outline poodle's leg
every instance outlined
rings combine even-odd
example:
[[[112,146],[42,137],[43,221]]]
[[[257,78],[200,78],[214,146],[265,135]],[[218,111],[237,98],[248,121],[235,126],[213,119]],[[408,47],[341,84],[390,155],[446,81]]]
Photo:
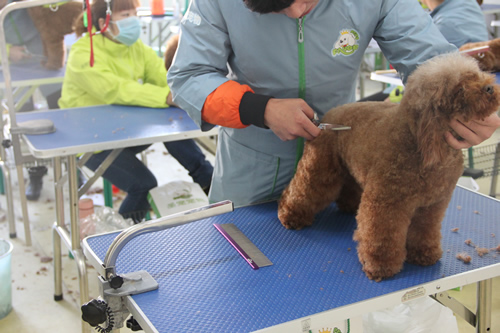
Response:
[[[409,227],[406,243],[407,253],[407,262],[425,266],[434,264],[442,257],[441,239],[441,222],[444,217],[450,198],[448,198],[433,205],[426,207],[421,207],[417,209]]]
[[[341,170],[336,158],[332,158],[331,149],[327,144],[332,141],[325,140],[323,136],[317,138],[310,143],[306,145],[303,157],[299,163],[297,171],[291,182],[282,194],[278,209],[278,217],[283,225],[289,229],[299,229],[312,224],[315,214],[337,199],[342,183]]]
[[[364,189],[357,217],[358,226],[354,234],[354,238],[358,243],[358,256],[360,261],[363,266],[363,270],[369,278],[378,281],[396,274],[402,269],[406,256],[406,237],[412,213],[410,205],[401,198],[393,193],[387,193],[373,188],[373,185],[371,189],[367,187]]]
[[[340,193],[336,202],[339,209],[343,212],[355,214],[359,208],[360,200],[362,193],[362,188],[350,174],[346,174],[348,175],[344,176],[342,189]]]
[[[47,57],[46,61],[43,61],[42,64],[45,68],[52,70],[56,70],[61,68],[64,66],[65,56],[65,51],[64,36],[58,35],[52,35],[45,38],[44,43],[44,54],[45,52]]]

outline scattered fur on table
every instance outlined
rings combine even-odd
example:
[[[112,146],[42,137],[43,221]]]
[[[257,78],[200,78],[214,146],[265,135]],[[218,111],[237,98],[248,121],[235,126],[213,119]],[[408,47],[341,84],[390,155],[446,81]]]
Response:
[[[56,70],[62,68],[65,62],[66,50],[64,42],[64,36],[73,32],[73,25],[74,21],[82,11],[82,3],[77,1],[70,1],[51,8],[42,6],[31,7],[27,9],[30,16],[35,26],[39,33],[43,43],[44,53],[45,59],[41,63],[46,69]]]
[[[283,226],[289,229],[300,229],[313,223],[315,215],[335,200],[341,211],[356,213],[357,227],[353,237],[357,243],[358,257],[368,278],[378,281],[392,276],[400,272],[405,261],[422,266],[435,264],[441,257],[441,223],[458,179],[463,171],[463,158],[461,150],[452,149],[444,139],[445,132],[449,131],[449,122],[453,117],[465,121],[474,118],[484,118],[497,111],[500,104],[500,86],[496,85],[494,76],[480,70],[474,59],[454,53],[433,58],[417,68],[409,78],[401,104],[385,102],[361,102],[349,104],[332,109],[325,116],[322,122],[352,126],[350,131],[333,131],[323,130],[318,137],[306,143],[303,156],[293,179],[283,193],[279,203],[278,216]]]
[[[500,71],[500,38],[499,38],[488,41],[471,43],[464,44],[459,50],[462,51],[468,50],[488,45],[490,49],[488,51],[472,55],[478,62],[481,69],[485,71],[495,72]]]
[[[177,50],[178,46],[179,38],[179,34],[176,34],[169,38],[166,44],[166,47],[164,55],[164,59],[165,67],[168,71],[173,61],[173,59]]]

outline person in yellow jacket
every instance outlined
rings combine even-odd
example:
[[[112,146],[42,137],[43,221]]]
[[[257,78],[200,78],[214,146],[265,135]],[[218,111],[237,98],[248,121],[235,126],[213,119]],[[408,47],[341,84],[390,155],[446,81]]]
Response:
[[[131,105],[159,108],[168,107],[171,103],[171,95],[166,78],[166,69],[161,58],[148,46],[139,39],[141,28],[135,9],[139,6],[138,0],[112,0],[111,5],[111,19],[107,30],[92,37],[93,44],[94,64],[90,67],[90,38],[84,26],[83,15],[76,21],[75,30],[78,36],[84,35],[73,45],[68,59],[59,107],[66,108],[108,104]],[[141,221],[149,208],[147,197],[149,190],[157,186],[156,178],[146,166],[136,157],[137,153],[147,149],[148,145],[126,148],[105,172],[102,176],[127,194],[118,211],[125,217],[132,217],[136,223]],[[210,186],[213,168],[199,148],[193,140],[183,140],[164,144],[170,154],[175,158],[188,170],[191,177],[207,192]],[[105,25],[107,7],[105,0],[94,0],[91,7],[93,28],[100,32]],[[95,171],[105,158],[109,155],[110,151],[102,151],[94,154],[85,165]]]

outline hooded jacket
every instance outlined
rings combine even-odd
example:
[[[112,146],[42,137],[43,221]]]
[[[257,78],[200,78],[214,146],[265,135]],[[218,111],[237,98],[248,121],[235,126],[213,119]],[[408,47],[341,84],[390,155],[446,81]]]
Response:
[[[88,33],[73,44],[68,59],[63,85],[62,96],[58,103],[61,108],[66,108],[108,104],[131,105],[159,108],[167,107],[166,101],[169,90],[166,79],[166,70],[162,60],[153,49],[145,45],[140,39],[131,46],[113,42],[101,35],[93,35],[94,66],[90,68],[90,42]]]

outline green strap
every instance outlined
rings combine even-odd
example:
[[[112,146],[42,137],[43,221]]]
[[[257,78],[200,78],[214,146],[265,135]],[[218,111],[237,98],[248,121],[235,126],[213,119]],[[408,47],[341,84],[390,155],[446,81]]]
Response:
[[[297,27],[298,49],[299,71],[299,98],[305,99],[306,91],[305,61],[304,35],[303,24],[306,18],[304,17],[297,19]],[[297,166],[302,156],[304,148],[304,138],[301,137],[297,139],[295,170],[297,169]]]
[[[25,45],[24,41],[16,25],[14,20],[10,14],[9,17],[12,26],[17,36],[20,45]]]

